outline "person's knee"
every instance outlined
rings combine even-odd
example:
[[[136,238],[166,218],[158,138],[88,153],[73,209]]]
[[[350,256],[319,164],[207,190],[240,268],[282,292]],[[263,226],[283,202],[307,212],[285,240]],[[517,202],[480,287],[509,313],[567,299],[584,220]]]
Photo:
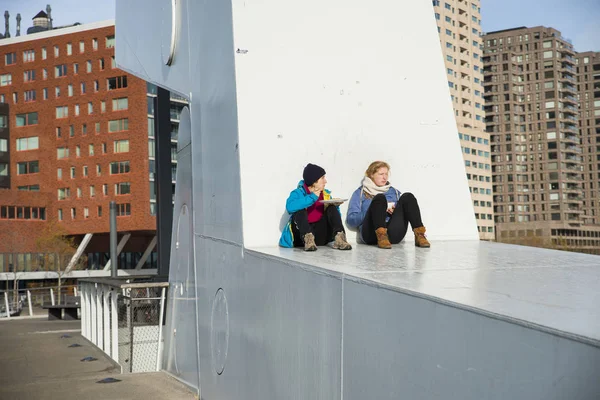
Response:
[[[372,203],[381,202],[388,204],[387,203],[387,199],[385,195],[386,194],[378,194],[372,198]]]
[[[416,200],[415,196],[411,193],[410,192],[406,192],[402,194],[400,198],[404,200]]]

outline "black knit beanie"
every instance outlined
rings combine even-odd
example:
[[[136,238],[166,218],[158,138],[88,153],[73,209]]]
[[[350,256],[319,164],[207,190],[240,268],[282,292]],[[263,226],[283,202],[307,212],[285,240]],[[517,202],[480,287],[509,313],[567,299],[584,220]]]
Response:
[[[326,174],[325,170],[321,167],[317,165],[309,163],[304,169],[303,174],[304,183],[309,187],[317,181]]]

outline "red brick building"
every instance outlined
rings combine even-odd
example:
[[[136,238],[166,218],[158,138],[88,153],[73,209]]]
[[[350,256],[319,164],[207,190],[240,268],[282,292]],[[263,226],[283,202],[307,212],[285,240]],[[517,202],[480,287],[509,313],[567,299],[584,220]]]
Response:
[[[119,232],[132,234],[121,255],[126,264],[135,264],[155,234],[156,220],[151,211],[151,196],[154,191],[150,173],[153,168],[153,126],[150,113],[152,98],[148,93],[147,83],[116,68],[114,58],[114,22],[103,22],[48,30],[8,39],[0,39],[0,272],[5,270],[9,262],[20,264],[11,258],[13,253],[36,253],[35,241],[44,224],[56,220],[79,241],[87,234],[94,234],[85,252],[90,254],[90,267],[103,266],[108,257],[109,202],[115,199],[119,208],[117,222]]]

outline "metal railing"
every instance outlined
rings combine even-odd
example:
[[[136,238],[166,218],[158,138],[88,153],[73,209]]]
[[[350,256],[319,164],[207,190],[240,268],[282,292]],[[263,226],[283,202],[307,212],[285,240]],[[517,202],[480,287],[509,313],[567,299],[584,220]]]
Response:
[[[80,279],[81,303],[81,325],[82,335],[120,365],[123,373],[147,372],[160,370],[162,355],[164,314],[166,294],[168,282],[132,282],[116,279]]]
[[[78,288],[74,285],[61,285],[60,288],[58,286],[46,287],[42,287],[14,290],[9,289],[4,291],[0,291],[0,318],[8,318],[16,316],[20,316],[25,311],[29,317],[46,312],[41,308],[46,305],[52,305],[64,303],[66,296],[78,296]],[[8,315],[5,310],[9,310]]]

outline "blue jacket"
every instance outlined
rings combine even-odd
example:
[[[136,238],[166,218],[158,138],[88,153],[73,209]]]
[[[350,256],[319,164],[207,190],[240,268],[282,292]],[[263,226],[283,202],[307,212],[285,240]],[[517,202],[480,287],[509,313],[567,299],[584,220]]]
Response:
[[[362,240],[362,227],[363,221],[373,199],[365,197],[361,186],[353,193],[348,206],[346,222],[349,227],[355,228],[359,228],[361,237]],[[401,192],[391,186],[390,189],[385,194],[387,201],[397,203],[400,197]],[[385,222],[389,219],[388,215]]]
[[[318,200],[318,196],[312,193],[307,193],[304,188],[304,182],[302,179],[298,184],[297,188],[291,192],[286,202],[286,211],[290,214],[290,218],[282,232],[279,243],[280,246],[290,248],[294,247],[294,240],[292,228],[292,214],[300,210],[308,208],[314,204]],[[331,192],[326,189],[323,192],[324,201],[331,199]]]

